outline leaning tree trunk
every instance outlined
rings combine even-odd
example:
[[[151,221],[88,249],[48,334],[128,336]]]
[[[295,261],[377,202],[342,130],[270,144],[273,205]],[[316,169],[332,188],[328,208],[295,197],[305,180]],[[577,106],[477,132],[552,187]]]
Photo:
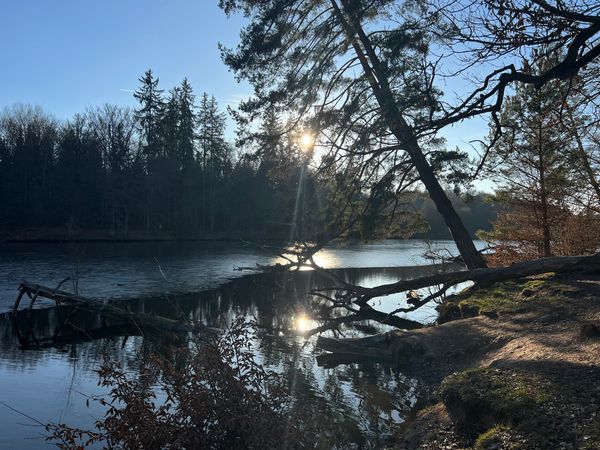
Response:
[[[438,211],[442,216],[450,231],[465,264],[470,269],[486,267],[485,260],[475,247],[471,237],[439,182],[432,168],[422,151],[412,128],[406,121],[398,108],[391,88],[385,72],[381,67],[381,63],[374,50],[359,21],[353,13],[348,0],[341,0],[342,8],[338,6],[336,0],[331,0],[331,4],[347,35],[368,78],[374,94],[389,128],[399,142],[403,145],[409,156]]]
[[[469,233],[465,227],[461,219],[439,182],[432,168],[421,150],[415,137],[410,135],[409,139],[412,143],[409,148],[408,152],[415,167],[419,173],[420,177],[437,209],[449,229],[466,266],[470,269],[481,268],[486,267],[485,260],[477,250]]]

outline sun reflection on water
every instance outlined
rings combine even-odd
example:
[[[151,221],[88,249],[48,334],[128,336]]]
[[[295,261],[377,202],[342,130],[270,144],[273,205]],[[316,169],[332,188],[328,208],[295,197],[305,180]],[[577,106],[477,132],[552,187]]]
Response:
[[[318,266],[325,268],[331,268],[335,266],[338,261],[334,253],[330,250],[326,249],[322,249],[313,256],[313,259]]]
[[[310,317],[305,314],[301,314],[292,317],[292,327],[294,331],[301,333],[307,332],[315,327],[315,322]]]
[[[328,269],[333,268],[339,266],[339,259],[334,252],[328,249],[320,249],[317,253],[313,255],[313,259],[316,264],[320,267]],[[272,260],[271,264],[287,265],[290,261],[282,257],[276,257]],[[297,247],[293,246],[289,246],[286,250],[289,250],[291,254],[286,254],[286,258],[289,256],[291,260],[295,260],[295,258],[291,253],[297,251]],[[299,268],[299,270],[313,270],[308,264]]]

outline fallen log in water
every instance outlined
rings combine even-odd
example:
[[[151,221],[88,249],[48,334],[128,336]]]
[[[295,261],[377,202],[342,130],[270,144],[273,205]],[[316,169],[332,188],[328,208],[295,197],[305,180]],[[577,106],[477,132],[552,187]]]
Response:
[[[353,313],[343,317],[327,320],[325,324],[304,334],[313,335],[337,327],[341,324],[363,320],[373,320],[405,330],[414,330],[422,327],[421,323],[396,315],[400,313],[410,313],[439,298],[449,290],[464,282],[470,281],[474,283],[473,291],[480,288],[484,288],[500,281],[515,280],[548,272],[565,273],[577,271],[592,273],[600,273],[600,253],[588,256],[573,256],[544,258],[518,263],[508,267],[453,271],[454,272],[442,272],[427,276],[401,280],[397,282],[369,288],[361,286],[346,284],[338,287],[315,289],[312,293],[333,303],[332,308],[350,309],[349,306],[354,306]],[[394,294],[435,287],[434,292],[422,298],[418,295],[407,300],[408,306],[402,306],[386,314],[376,310],[368,301]],[[333,296],[329,291],[335,291]]]
[[[68,345],[76,344],[84,342],[88,342],[101,339],[122,337],[126,340],[129,336],[140,336],[143,334],[141,330],[132,324],[126,324],[115,326],[110,326],[94,329],[78,329],[73,327],[68,323],[58,327],[52,336],[36,336],[32,329],[21,329],[19,321],[13,321],[14,331],[21,349],[25,350],[32,349],[57,348],[63,348]]]
[[[402,365],[422,366],[424,361],[437,359],[464,357],[476,355],[485,347],[496,345],[509,335],[496,321],[486,317],[478,316],[408,331],[394,331],[369,337],[349,339],[336,339],[320,336],[315,346],[327,352],[317,358],[320,364],[328,366],[354,361],[373,360],[392,362]],[[386,295],[412,288],[420,288],[436,283],[455,283],[472,280],[476,282],[476,289],[498,282],[520,279],[529,276],[550,272],[561,274],[570,272],[593,273],[600,273],[600,254],[589,256],[545,258],[521,263],[505,268],[481,269],[455,273],[437,275],[404,281],[374,288],[370,291],[380,295]],[[529,308],[543,308],[548,306],[542,300],[553,293],[542,291],[538,294],[541,303],[533,303],[530,292],[522,303]],[[514,313],[521,311],[520,306],[515,308]]]
[[[316,345],[317,348],[330,352],[330,356],[335,356],[336,359],[345,360],[358,360],[369,359],[381,361],[392,361],[395,356],[395,348],[391,347],[396,338],[400,338],[409,333],[397,330],[366,337],[338,339],[321,336],[318,337]]]
[[[217,330],[198,323],[192,324],[159,316],[130,311],[102,301],[95,301],[64,291],[35,284],[25,282],[18,287],[19,293],[15,301],[13,308],[13,315],[16,316],[23,296],[27,295],[31,300],[28,309],[32,308],[37,298],[41,297],[55,301],[57,305],[67,305],[96,313],[104,317],[131,324],[140,329],[150,329],[158,331],[180,332],[219,332]]]
[[[328,367],[353,362],[377,361],[401,366],[408,372],[427,367],[432,363],[438,365],[446,359],[451,359],[456,365],[462,359],[470,359],[494,345],[500,345],[502,341],[495,329],[495,322],[485,317],[468,318],[440,325],[408,331],[394,330],[386,333],[360,338],[350,338],[338,339],[321,336],[317,339],[316,347],[327,352],[316,357],[319,365]]]
[[[522,278],[549,272],[560,273],[574,271],[600,271],[600,253],[588,256],[568,256],[543,258],[517,263],[507,267],[495,268],[486,268],[435,274],[430,276],[401,281],[372,288],[359,287],[356,292],[368,298],[382,297],[396,293],[439,285],[453,286],[463,282],[472,281],[479,287],[485,287],[500,281]]]

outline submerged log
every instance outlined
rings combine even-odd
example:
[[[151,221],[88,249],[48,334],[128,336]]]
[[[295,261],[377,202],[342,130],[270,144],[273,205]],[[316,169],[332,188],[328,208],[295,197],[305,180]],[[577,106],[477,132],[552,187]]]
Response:
[[[366,337],[337,339],[320,336],[317,340],[316,347],[329,353],[322,354],[319,358],[319,363],[325,365],[335,365],[350,361],[364,361],[368,360],[399,363],[408,361],[415,357],[422,357],[431,352],[433,347],[440,347],[441,343],[433,328],[423,328],[415,331],[395,330]]]
[[[25,294],[31,299],[30,308],[38,297],[46,298],[55,301],[58,306],[62,304],[72,306],[96,313],[104,317],[131,324],[140,329],[150,329],[159,331],[182,332],[217,332],[217,330],[198,323],[192,324],[167,318],[165,317],[130,311],[105,302],[92,300],[64,291],[40,285],[25,282],[18,287],[19,293],[15,301],[13,308],[13,314],[16,316],[20,303]]]
[[[132,324],[127,324],[115,326],[110,326],[89,330],[69,329],[66,333],[62,333],[65,328],[69,328],[68,324],[59,327],[52,336],[36,336],[32,330],[21,330],[18,321],[14,321],[14,330],[21,349],[25,350],[34,349],[38,350],[48,348],[63,348],[68,345],[77,344],[101,339],[121,337],[126,339],[131,336],[140,336],[143,334],[141,330]]]
[[[495,330],[495,322],[485,316],[454,321],[446,324],[407,331],[396,330],[367,337],[338,339],[319,336],[316,347],[327,352],[316,357],[319,365],[329,367],[352,362],[376,361],[393,364],[404,369],[406,373],[432,367],[431,365],[439,366],[451,361],[454,366],[459,365],[462,360],[468,361],[494,346],[501,345],[503,340]]]
[[[396,355],[396,350],[395,340],[411,333],[395,330],[385,333],[366,337],[338,339],[323,336],[319,336],[317,340],[316,347],[331,353],[330,355],[320,355],[325,357],[320,360],[335,358],[337,360],[364,360],[368,359],[380,361],[393,361]]]

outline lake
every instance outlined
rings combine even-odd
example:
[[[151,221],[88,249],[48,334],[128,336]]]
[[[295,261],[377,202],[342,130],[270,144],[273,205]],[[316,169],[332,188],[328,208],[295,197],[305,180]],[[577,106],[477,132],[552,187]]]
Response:
[[[331,427],[341,434],[334,438],[348,448],[377,448],[384,444],[391,426],[401,422],[416,401],[418,382],[383,364],[351,364],[330,368],[320,367],[315,357],[314,340],[286,335],[280,331],[296,328],[300,316],[312,326],[309,290],[330,285],[330,280],[310,270],[291,274],[250,274],[233,270],[237,267],[277,262],[277,257],[262,249],[241,243],[163,242],[157,243],[0,244],[0,398],[1,448],[38,448],[46,446],[44,430],[32,420],[59,422],[90,428],[103,412],[94,402],[87,408],[85,395],[101,394],[96,373],[105,355],[124,364],[134,374],[140,361],[161,346],[160,339],[139,336],[97,335],[87,342],[65,340],[60,346],[22,351],[19,346],[10,313],[19,283],[24,280],[54,287],[67,276],[72,279],[62,287],[93,299],[114,301],[132,310],[173,317],[184,316],[223,329],[237,315],[256,318],[261,330],[257,337],[257,357],[263,364],[288,376],[295,402],[309,413],[331,421]],[[317,262],[344,280],[367,287],[428,274],[424,252],[433,251],[445,256],[456,249],[451,241],[428,242],[412,240],[338,246],[322,250],[316,257]],[[82,330],[102,330],[102,321],[97,316],[39,301],[34,310],[21,314],[17,323],[21,333],[28,333],[40,342],[52,336],[58,326],[68,320]],[[357,336],[387,330],[383,325],[368,322],[343,327],[344,336]],[[404,296],[399,294],[373,303],[386,313],[406,303]],[[424,323],[436,320],[433,304],[407,316]]]

